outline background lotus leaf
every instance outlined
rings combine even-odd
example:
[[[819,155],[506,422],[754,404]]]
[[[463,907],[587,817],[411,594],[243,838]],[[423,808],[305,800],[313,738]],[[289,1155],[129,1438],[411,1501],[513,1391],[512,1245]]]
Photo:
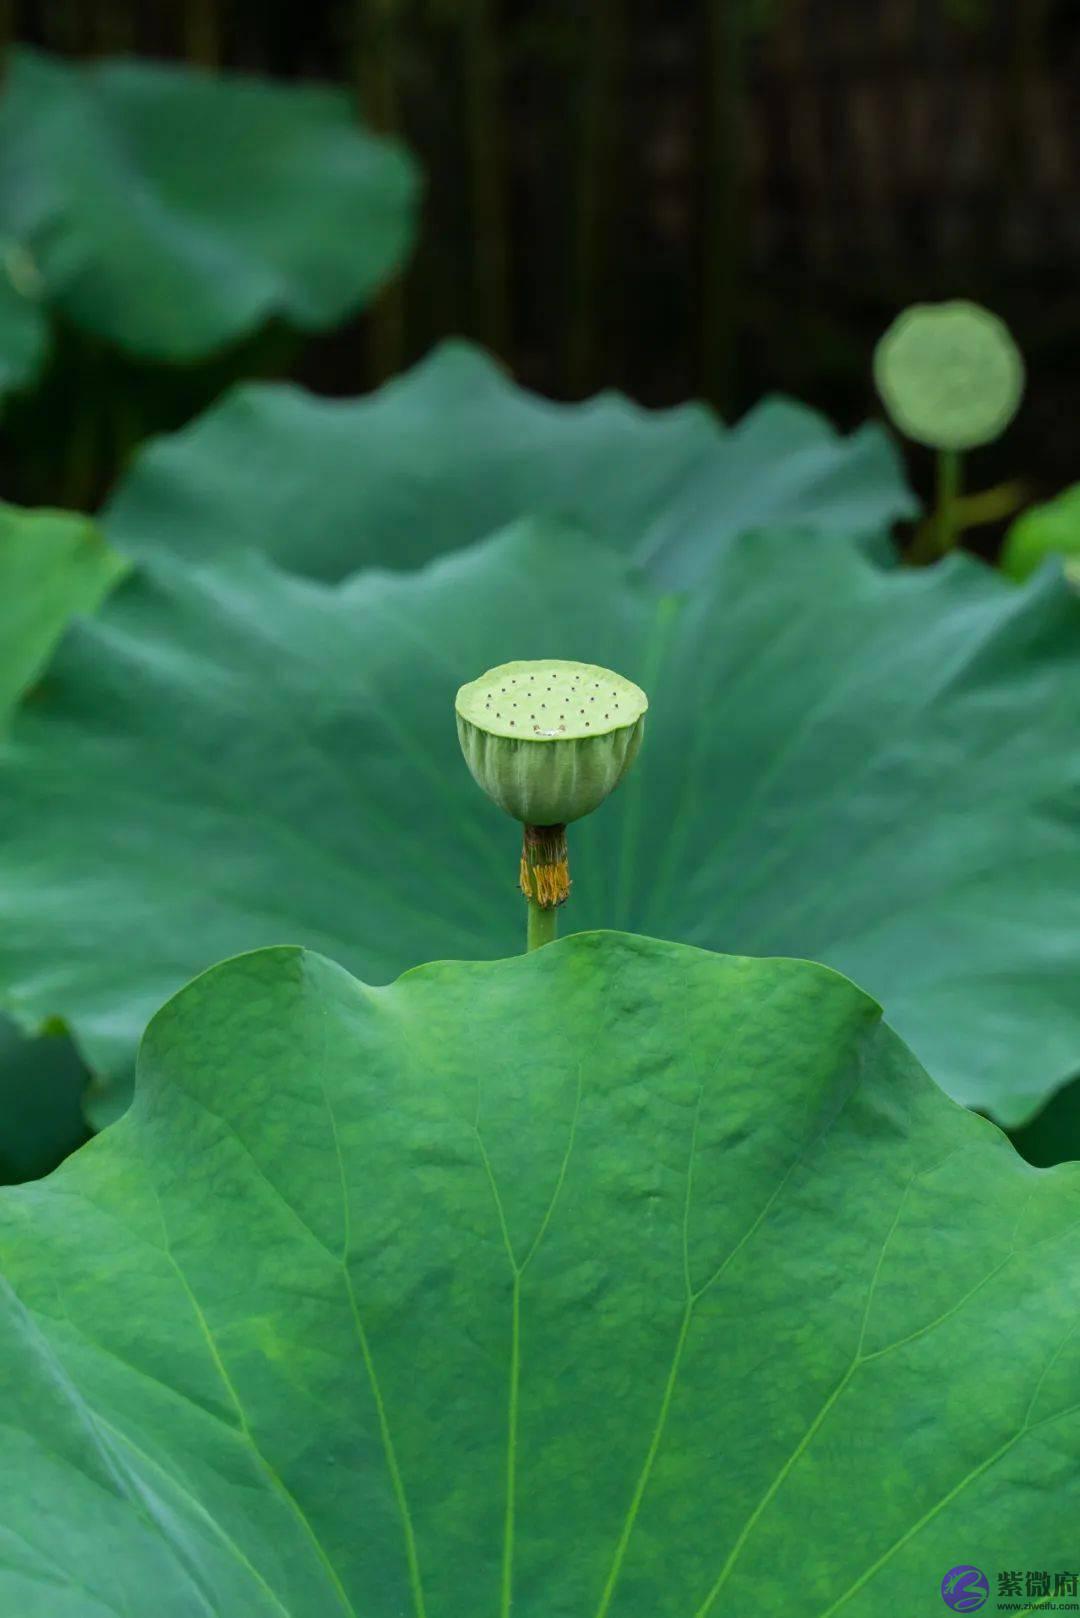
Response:
[[[106,543],[99,529],[90,519],[63,511],[25,510],[0,504],[0,728],[6,723],[13,707],[41,672],[68,622],[75,614],[92,611],[128,566]]]
[[[0,1017],[0,1184],[15,1183],[47,1174],[87,1137],[82,1105],[87,1082],[86,1071],[69,1041],[57,1034],[27,1040],[9,1019]]]
[[[1027,1160],[1038,1166],[1050,1166],[1063,1162],[1080,1160],[1080,1079],[1075,1078],[1055,1093],[1046,1107],[1029,1122],[1011,1133],[1014,1145]]]
[[[63,512],[21,510],[0,504],[0,727],[6,726],[13,709],[42,670],[64,629],[75,614],[93,609],[128,565],[109,549],[91,520]],[[9,1019],[0,1017],[0,1184],[45,1174],[86,1136],[81,1109],[87,1074],[69,1042],[60,1038],[26,1039]]]
[[[370,981],[385,981],[424,958],[501,956],[521,949],[524,920],[516,885],[519,829],[474,787],[457,747],[452,700],[461,682],[500,662],[543,655],[595,661],[639,682],[651,698],[647,739],[628,781],[571,835],[573,891],[563,928],[611,926],[749,953],[825,959],[869,987],[933,1073],[958,1097],[1017,1125],[1080,1067],[1080,1007],[1073,989],[1080,918],[1080,833],[1074,808],[1080,777],[1080,604],[1052,572],[1019,589],[965,558],[923,572],[877,570],[849,546],[758,533],[722,546],[709,583],[687,597],[657,596],[621,557],[575,530],[528,522],[413,575],[366,573],[337,588],[294,579],[249,553],[202,568],[159,562],[119,586],[96,619],[74,627],[0,755],[0,997],[28,1031],[59,1015],[99,1072],[123,1075],[148,1017],[182,982],[215,960],[261,944],[292,941],[335,954]]]
[[[1040,1173],[1022,1162],[993,1126],[948,1102],[852,984],[805,962],[734,960],[644,939],[593,933],[508,962],[425,966],[378,991],[303,951],[269,950],[215,967],[159,1013],[144,1042],[134,1110],[43,1183],[0,1193],[0,1367],[6,1426],[0,1474],[0,1602],[22,1618],[142,1611],[149,1589],[160,1618],[226,1613],[253,1618],[476,1618],[732,1618],[750,1612],[817,1618],[928,1610],[958,1557],[992,1569],[1012,1543],[1037,1567],[1073,1566],[1080,1495],[1080,1374],[1073,1352],[1080,1295],[1080,1177],[1072,1168]],[[856,1456],[874,1455],[874,1488]]]
[[[882,540],[894,522],[918,510],[890,441],[874,426],[845,438],[814,412],[787,400],[767,400],[729,431],[699,404],[651,412],[612,392],[576,405],[558,405],[520,388],[480,349],[449,341],[409,372],[369,396],[349,401],[320,399],[289,385],[249,385],[236,389],[191,426],[146,447],[110,502],[103,519],[114,542],[131,554],[211,558],[243,544],[264,552],[294,572],[335,581],[367,565],[410,568],[483,537],[523,515],[548,514],[575,521],[645,564],[656,579],[679,588],[707,572],[716,544],[737,531],[793,523],[830,534]]]
[[[81,66],[20,47],[9,55],[0,112],[0,229],[31,249],[48,301],[78,327],[137,355],[175,362],[193,361],[277,318],[304,331],[330,327],[368,300],[405,258],[414,232],[418,182],[414,164],[402,147],[358,128],[343,92],[120,59]]]

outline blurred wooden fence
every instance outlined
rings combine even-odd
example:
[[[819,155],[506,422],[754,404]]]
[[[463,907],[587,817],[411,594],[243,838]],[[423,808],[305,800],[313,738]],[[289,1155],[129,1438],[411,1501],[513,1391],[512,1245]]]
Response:
[[[982,298],[1007,316],[1048,378],[1031,434],[1051,480],[1071,456],[1080,363],[1080,4],[1075,0],[510,0],[234,0],[0,0],[5,34],[76,54],[131,50],[290,76],[329,76],[354,86],[372,122],[405,135],[431,177],[424,240],[405,281],[352,336],[316,345],[308,367],[320,386],[348,389],[398,367],[447,330],[466,331],[491,345],[527,379],[555,394],[574,394],[614,381],[655,402],[701,391],[730,408],[768,386],[792,387],[847,418],[865,411],[868,347],[894,308],[916,297],[964,293]]]

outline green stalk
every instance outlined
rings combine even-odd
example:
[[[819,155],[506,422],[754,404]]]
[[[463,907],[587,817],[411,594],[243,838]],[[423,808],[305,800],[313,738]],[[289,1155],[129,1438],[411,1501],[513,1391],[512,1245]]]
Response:
[[[462,12],[465,89],[468,130],[472,217],[473,265],[473,327],[492,352],[506,357],[508,336],[508,236],[502,151],[505,144],[501,126],[501,65],[490,0],[467,0]]]
[[[1025,0],[1025,4],[1014,7],[1012,38],[1005,83],[1006,103],[1004,160],[1006,182],[1016,188],[1025,182],[1029,138],[1025,113],[1027,97],[1037,81],[1037,76],[1046,54],[1046,33],[1050,7],[1049,0]]]
[[[961,457],[957,450],[940,449],[937,455],[937,495],[935,519],[935,536],[937,552],[941,556],[946,554],[955,546],[957,533],[956,507],[961,487]]]
[[[98,0],[94,46],[103,54],[116,55],[129,55],[135,53],[137,46],[135,18],[127,0]]]
[[[399,134],[401,124],[400,103],[396,70],[397,41],[395,23],[396,0],[355,0],[355,62],[354,81],[361,114],[377,132],[389,135]],[[378,384],[402,369],[405,349],[405,308],[403,284],[400,277],[382,291],[370,310],[372,380]]]
[[[520,888],[527,902],[527,952],[554,941],[557,934],[558,907],[565,902],[570,886],[565,825],[545,826],[525,825],[520,870]]]
[[[222,54],[221,29],[216,0],[186,0],[184,15],[185,54],[189,63],[209,69],[220,68]]]
[[[100,478],[102,455],[102,426],[101,397],[102,371],[99,347],[92,336],[72,330],[68,335],[68,349],[65,366],[66,398],[71,409],[62,461],[60,505],[76,510],[89,510],[93,508]]]
[[[527,923],[527,951],[532,951],[555,940],[558,928],[557,923],[558,913],[556,908],[544,908],[531,898],[527,905],[528,916]]]
[[[709,77],[708,90],[702,310],[703,381],[705,394],[723,411],[731,410],[734,397],[741,269],[742,206],[741,191],[742,162],[740,117],[743,97],[746,20],[746,0],[712,0],[709,9]]]
[[[571,296],[568,366],[570,388],[574,394],[584,394],[595,381],[597,331],[618,331],[620,323],[611,310],[612,299],[619,295],[621,275],[611,274],[612,240],[618,218],[618,97],[622,74],[623,48],[623,0],[592,0],[589,10],[590,27],[587,53],[583,72],[582,103],[574,257],[574,281]],[[609,363],[603,367],[608,378],[616,368]]]

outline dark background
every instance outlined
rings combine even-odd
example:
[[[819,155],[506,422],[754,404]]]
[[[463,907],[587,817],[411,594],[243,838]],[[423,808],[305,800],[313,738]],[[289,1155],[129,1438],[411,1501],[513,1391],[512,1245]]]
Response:
[[[569,399],[613,383],[652,405],[704,394],[729,418],[771,390],[791,391],[849,426],[877,409],[868,375],[874,340],[899,308],[916,299],[971,295],[1010,322],[1030,365],[1029,398],[1006,439],[972,459],[971,486],[1021,475],[1038,498],[1080,477],[1074,445],[1080,402],[1080,10],[1078,0],[610,0],[316,0],[226,4],[224,0],[0,0],[3,35],[74,55],[129,51],[288,77],[332,78],[353,88],[370,122],[406,138],[429,176],[422,241],[404,280],[353,326],[266,362],[326,392],[356,393],[413,360],[441,335],[464,332],[493,348],[526,384]],[[929,458],[909,453],[914,481],[926,492]]]

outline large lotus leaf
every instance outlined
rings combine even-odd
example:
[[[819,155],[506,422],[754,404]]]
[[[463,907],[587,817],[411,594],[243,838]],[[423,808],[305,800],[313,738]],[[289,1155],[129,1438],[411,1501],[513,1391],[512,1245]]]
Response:
[[[49,341],[48,324],[38,296],[37,272],[23,247],[0,238],[0,397],[35,380],[43,364]]]
[[[42,670],[68,622],[77,613],[92,611],[126,568],[126,562],[110,549],[96,525],[85,517],[61,511],[21,509],[0,504],[0,727],[7,723],[12,708]]]
[[[521,389],[478,349],[454,341],[444,344],[417,367],[364,399],[324,400],[282,384],[239,387],[185,430],[147,446],[114,496],[103,518],[114,542],[132,554],[214,557],[239,545],[261,550],[295,572],[336,581],[369,564],[406,569],[468,544],[524,515],[549,514],[576,521],[649,566],[653,575],[678,588],[702,575],[723,539],[747,529],[794,522],[837,535],[873,538],[916,509],[890,443],[877,427],[844,438],[817,414],[786,400],[769,400],[728,431],[699,405],[652,413],[613,393],[576,405],[559,405]]]
[[[1080,937],[1080,752],[1080,604],[1051,572],[1019,589],[965,557],[923,572],[876,570],[854,548],[760,533],[728,544],[707,585],[686,598],[658,597],[612,550],[548,522],[527,523],[413,574],[367,573],[338,588],[290,578],[250,553],[199,570],[176,562],[144,568],[67,637],[0,755],[0,997],[29,1030],[57,1014],[99,1071],[123,1073],[147,1018],[183,981],[218,958],[269,942],[297,942],[335,954],[370,981],[386,981],[423,958],[501,956],[521,947],[525,915],[516,887],[519,828],[474,787],[459,751],[452,711],[456,686],[490,666],[517,658],[563,657],[611,666],[645,687],[651,702],[642,754],[624,785],[570,836],[574,886],[563,927],[609,925],[752,954],[790,954],[828,961],[867,985],[926,1064],[959,1098],[1019,1124],[1080,1067],[1080,1001],[1075,992],[1076,937]]]
[[[877,424],[866,424],[848,437],[838,433],[824,417],[795,401],[778,397],[764,400],[726,435],[716,451],[674,495],[633,553],[653,578],[676,590],[692,586],[708,571],[718,543],[733,535],[762,528],[792,526],[831,536],[860,539],[879,561],[891,563],[896,559],[890,531],[897,522],[917,516],[920,506],[908,487],[893,442]]]
[[[400,264],[412,240],[418,186],[413,163],[401,147],[356,127],[345,92],[119,59],[78,67],[23,48],[12,55],[0,115],[0,225],[31,246],[49,297],[75,324],[138,355],[174,361],[194,360],[278,317],[304,330],[330,326],[364,303]]]
[[[87,1078],[86,1071],[69,1041],[56,1035],[27,1040],[9,1019],[0,1017],[0,1184],[15,1183],[48,1173],[87,1137],[82,1107]]]
[[[183,991],[150,1025],[133,1111],[43,1183],[0,1194],[0,1359],[5,1435],[0,1466],[0,1604],[19,1618],[142,1616],[161,1618],[509,1618],[864,1618],[935,1610],[941,1578],[959,1562],[1074,1568],[1080,1495],[1080,1369],[1074,1349],[1080,1297],[1080,1174],[1026,1166],[993,1126],[949,1102],[850,982],[806,962],[736,960],[621,934],[590,934],[502,963],[427,965],[376,991],[320,957],[281,948],[226,962]]]

